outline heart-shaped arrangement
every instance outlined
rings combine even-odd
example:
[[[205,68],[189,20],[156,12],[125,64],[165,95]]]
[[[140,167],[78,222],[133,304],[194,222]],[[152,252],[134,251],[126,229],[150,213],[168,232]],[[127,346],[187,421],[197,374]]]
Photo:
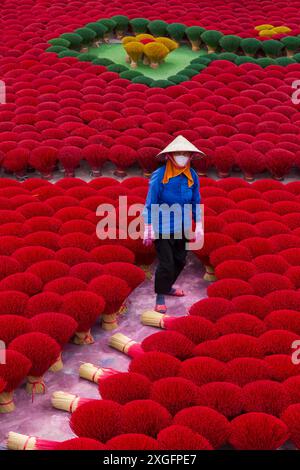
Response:
[[[108,71],[115,72],[122,78],[128,79],[135,83],[145,84],[151,87],[165,88],[188,80],[196,75],[214,60],[227,60],[237,64],[248,63],[255,63],[263,67],[271,65],[280,65],[285,66],[300,61],[300,38],[293,36],[287,36],[282,33],[278,39],[274,39],[276,31],[272,37],[262,35],[259,39],[253,38],[244,38],[234,35],[226,35],[216,30],[207,30],[199,26],[187,26],[181,23],[167,23],[161,20],[150,21],[144,18],[129,19],[126,15],[117,15],[110,18],[101,19],[95,22],[91,22],[71,33],[63,33],[60,37],[49,40],[51,45],[46,51],[56,53],[60,58],[73,57],[98,65],[106,66]],[[162,44],[166,50],[164,54],[158,46],[149,56],[148,49],[153,47],[147,44],[148,40]],[[160,67],[154,70],[146,66],[149,62]],[[132,53],[131,63],[135,70],[130,70],[128,63]],[[171,57],[165,60],[165,54],[172,51]],[[138,61],[143,58],[148,60],[144,64]],[[126,47],[129,43],[131,47],[131,54]],[[147,41],[142,45],[141,40]]]

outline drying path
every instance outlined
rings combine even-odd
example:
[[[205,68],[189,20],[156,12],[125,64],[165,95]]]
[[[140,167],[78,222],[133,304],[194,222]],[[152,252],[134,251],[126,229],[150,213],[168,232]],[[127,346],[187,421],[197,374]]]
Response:
[[[19,388],[15,393],[16,410],[12,414],[3,415],[0,431],[0,447],[5,444],[6,435],[10,431],[36,436],[46,439],[61,441],[74,437],[69,427],[69,414],[52,408],[50,398],[52,393],[59,390],[90,398],[99,398],[97,385],[79,378],[78,371],[81,362],[89,362],[104,367],[108,367],[123,371],[128,369],[129,358],[109,347],[108,340],[111,335],[116,332],[121,332],[135,340],[140,341],[147,336],[159,330],[141,324],[140,317],[143,311],[153,309],[154,302],[153,285],[153,280],[146,279],[128,298],[128,312],[120,318],[118,329],[108,332],[101,329],[100,325],[96,325],[92,330],[95,341],[93,345],[85,346],[67,345],[64,350],[63,355],[64,366],[63,370],[57,373],[47,373],[45,377],[46,389],[45,395],[36,395],[32,403],[31,397],[26,392],[24,386]],[[204,270],[199,261],[194,255],[189,255],[187,266],[178,280],[178,286],[184,289],[187,297],[177,298],[168,298],[168,314],[179,316],[185,315],[190,305],[206,296],[206,290],[208,283],[203,280]],[[154,272],[155,264],[150,269]]]

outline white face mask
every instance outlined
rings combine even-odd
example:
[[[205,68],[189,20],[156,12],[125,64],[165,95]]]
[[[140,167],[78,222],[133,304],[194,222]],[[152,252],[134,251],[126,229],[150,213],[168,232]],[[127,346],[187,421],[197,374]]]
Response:
[[[190,158],[184,155],[176,155],[175,157],[174,155],[174,160],[177,166],[181,167],[185,167],[187,164]]]

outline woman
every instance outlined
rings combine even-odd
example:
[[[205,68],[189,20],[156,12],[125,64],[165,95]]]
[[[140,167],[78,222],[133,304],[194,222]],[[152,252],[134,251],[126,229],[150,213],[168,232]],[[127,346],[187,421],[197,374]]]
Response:
[[[180,297],[184,295],[183,291],[172,286],[185,266],[187,252],[186,245],[191,230],[192,218],[195,223],[194,239],[197,244],[203,240],[203,231],[201,219],[199,181],[196,172],[190,167],[191,159],[204,154],[186,139],[182,136],[178,136],[157,156],[165,160],[165,164],[157,169],[153,174],[151,178],[143,215],[145,223],[144,238],[143,243],[149,247],[154,242],[158,258],[158,264],[155,275],[156,311],[160,313],[166,313],[165,295],[176,296]]]

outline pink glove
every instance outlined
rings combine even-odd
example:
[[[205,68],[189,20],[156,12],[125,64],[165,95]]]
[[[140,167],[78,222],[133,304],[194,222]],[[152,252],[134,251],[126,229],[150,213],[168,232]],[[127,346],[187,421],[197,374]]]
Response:
[[[155,235],[151,224],[145,224],[145,226],[143,238],[143,244],[147,247],[151,247],[155,238]]]
[[[204,232],[202,224],[202,222],[200,221],[196,223],[195,230],[195,243],[196,243],[202,246],[200,246],[201,249],[204,243]]]

